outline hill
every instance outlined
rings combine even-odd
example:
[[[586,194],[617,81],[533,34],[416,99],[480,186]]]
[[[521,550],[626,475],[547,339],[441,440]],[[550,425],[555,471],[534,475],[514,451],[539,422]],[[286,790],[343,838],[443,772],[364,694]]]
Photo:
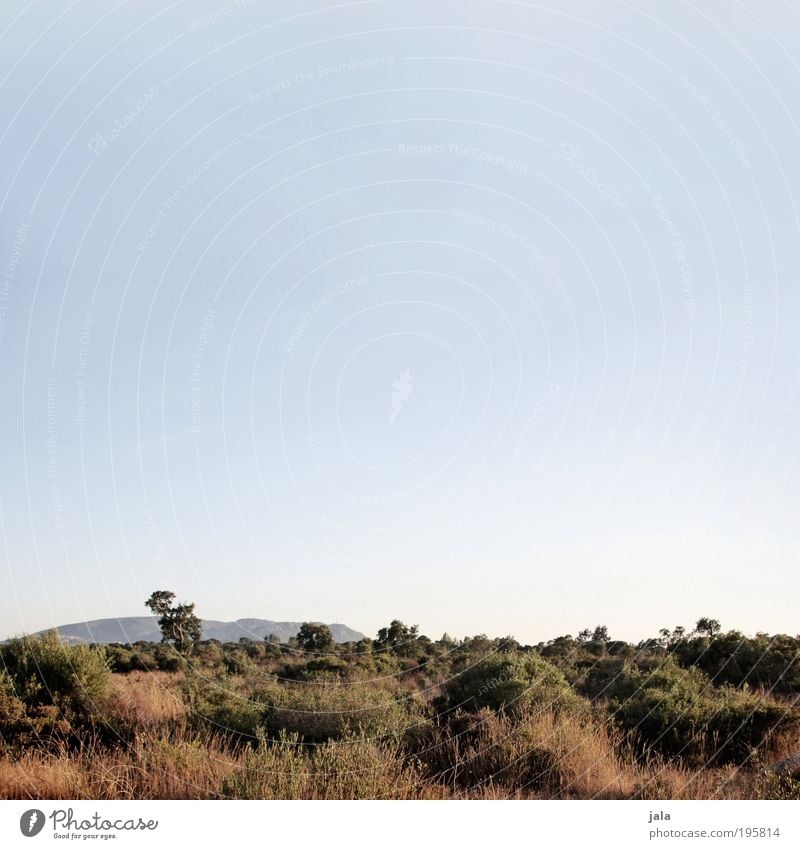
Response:
[[[159,642],[162,637],[155,617],[146,616],[101,619],[63,625],[56,628],[62,638],[69,643],[133,643],[139,641]],[[255,618],[247,618],[229,622],[202,620],[202,639],[216,639],[222,642],[236,642],[242,637],[259,640],[270,634],[275,634],[283,643],[297,635],[302,622],[278,622]],[[334,641],[341,643],[363,639],[365,635],[342,624],[329,624]]]

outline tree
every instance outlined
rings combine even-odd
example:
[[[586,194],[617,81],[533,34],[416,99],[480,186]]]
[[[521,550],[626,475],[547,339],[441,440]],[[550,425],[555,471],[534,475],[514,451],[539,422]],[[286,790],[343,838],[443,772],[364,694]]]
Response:
[[[321,623],[306,622],[302,624],[297,636],[298,647],[304,652],[318,654],[330,653],[335,645],[330,628],[326,625]]]
[[[413,652],[415,643],[418,636],[418,626],[407,626],[399,620],[393,620],[388,627],[381,628],[378,632],[374,645],[375,649],[379,651],[387,650],[402,655],[409,655]]]
[[[280,637],[272,632],[264,637],[265,647],[267,656],[273,658],[277,658],[281,656],[283,652]]]
[[[509,635],[495,640],[495,643],[499,652],[518,652],[521,647],[519,643],[513,636]]]
[[[697,622],[695,628],[696,633],[705,634],[712,638],[721,631],[721,623],[717,620],[706,617],[702,617]]]
[[[366,637],[357,642],[354,647],[354,653],[357,655],[363,655],[370,654],[373,650],[373,642],[370,638]]]
[[[446,649],[451,650],[455,648],[457,644],[455,640],[448,634],[450,633],[445,632],[440,639],[439,642],[442,647]]]
[[[536,648],[543,657],[567,657],[574,652],[576,646],[576,642],[572,635],[564,635],[555,638]]]
[[[599,625],[595,627],[592,636],[592,641],[600,643],[608,643],[610,640],[608,629],[605,625]]]
[[[173,606],[175,595],[172,591],[155,591],[144,604],[158,617],[158,622],[162,635],[162,642],[172,644],[179,653],[189,653],[195,644],[201,637],[201,620],[194,614],[195,604],[183,603]]]

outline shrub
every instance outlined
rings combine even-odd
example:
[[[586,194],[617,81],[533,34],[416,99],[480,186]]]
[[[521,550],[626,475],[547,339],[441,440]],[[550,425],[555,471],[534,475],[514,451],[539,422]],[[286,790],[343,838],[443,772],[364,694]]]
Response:
[[[342,659],[334,657],[321,657],[307,662],[299,677],[305,680],[328,681],[334,681],[340,678],[348,677],[352,666]]]
[[[174,672],[182,670],[186,664],[184,657],[172,646],[168,644],[157,644],[154,650],[153,655],[157,670],[168,672]]]
[[[405,695],[396,696],[390,691],[359,683],[343,685],[339,684],[279,682],[272,677],[255,685],[245,679],[220,678],[210,681],[194,677],[185,684],[186,697],[196,723],[218,730],[226,730],[255,740],[260,728],[271,739],[277,739],[283,734],[296,734],[305,744],[318,744],[359,731],[372,738],[381,737],[408,740],[415,738],[430,721],[421,703]]]
[[[613,715],[620,726],[631,734],[640,752],[652,750],[669,757],[680,757],[697,764],[708,762],[730,762],[741,763],[747,760],[757,748],[764,747],[775,733],[788,731],[798,726],[798,714],[774,700],[728,687],[715,688],[706,676],[697,669],[682,669],[667,661],[651,672],[628,669],[613,686],[614,696],[610,704]]]
[[[261,735],[258,747],[248,752],[239,771],[223,783],[222,795],[239,799],[349,799],[418,798],[423,792],[417,767],[407,762],[399,746],[393,742],[378,743],[356,734],[348,735],[344,739],[306,748],[300,745],[299,735],[283,733],[278,740],[269,741]]]
[[[27,721],[24,703],[17,697],[12,679],[4,670],[0,668],[0,751],[10,747],[21,738],[30,725]]]
[[[281,732],[298,733],[305,742],[318,743],[333,739],[340,739],[355,731],[360,731],[368,737],[401,737],[416,730],[427,721],[411,699],[396,698],[390,693],[362,686],[311,685],[291,685],[280,688],[272,699],[265,718],[265,727],[270,736],[277,737]]]
[[[520,796],[621,798],[631,794],[633,789],[618,741],[605,723],[587,715],[579,716],[562,711],[543,709],[520,718],[514,718],[484,708],[475,714],[456,714],[450,722],[437,729],[434,738],[421,756],[427,777],[449,786],[456,786],[462,795],[493,791],[503,798]]]
[[[574,685],[577,691],[582,695],[592,701],[603,700],[613,688],[625,668],[623,658],[610,656],[603,658],[599,658],[588,664],[581,664]]]
[[[730,684],[734,686],[750,685],[769,688],[782,693],[796,692],[800,686],[800,645],[796,639],[786,635],[775,635],[759,634],[750,639],[737,631],[730,631],[712,638],[698,637],[681,641],[675,648],[675,655],[682,666],[696,666],[709,675],[716,684]]]
[[[110,673],[104,649],[86,645],[71,646],[62,642],[56,632],[49,632],[41,636],[27,637],[12,640],[0,649],[0,661],[13,685],[17,697],[21,699],[28,710],[42,706],[53,705],[63,712],[69,720],[88,719],[95,707],[107,695],[110,679]]]
[[[64,734],[95,723],[100,715],[99,710],[108,695],[110,676],[104,650],[88,645],[71,646],[62,642],[55,631],[44,635],[13,639],[0,648],[0,670],[3,676],[0,685],[0,732],[6,744],[22,744],[39,735]]]
[[[242,648],[238,647],[234,648],[227,645],[223,648],[222,668],[228,676],[239,676],[243,675],[252,667],[253,663],[248,652]]]
[[[571,689],[562,672],[538,654],[503,653],[489,656],[468,667],[447,682],[442,689],[442,696],[437,702],[437,707],[443,711],[460,709],[469,712],[476,712],[484,708],[519,715],[537,708],[553,707],[578,710],[583,702]]]
[[[193,723],[214,732],[230,732],[250,738],[255,739],[258,728],[262,726],[267,708],[264,703],[243,693],[238,692],[229,679],[223,678],[207,680],[192,676],[183,683],[185,701],[191,712]]]
[[[158,665],[152,653],[143,653],[139,645],[135,646],[119,644],[109,644],[105,648],[108,665],[112,672],[127,673],[138,671],[153,671],[157,669]]]

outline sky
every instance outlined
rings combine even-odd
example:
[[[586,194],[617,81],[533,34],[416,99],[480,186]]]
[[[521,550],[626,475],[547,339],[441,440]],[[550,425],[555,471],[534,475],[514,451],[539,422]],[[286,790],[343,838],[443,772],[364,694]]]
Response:
[[[531,643],[603,623],[615,638],[638,639],[706,615],[747,632],[798,633],[800,350],[800,221],[794,189],[799,183],[800,8],[791,2],[609,2],[243,0],[175,3],[6,2],[0,12],[0,541],[0,637],[88,619],[140,615],[152,590],[169,588],[206,618],[341,621],[370,635],[396,617],[430,635],[509,634]]]

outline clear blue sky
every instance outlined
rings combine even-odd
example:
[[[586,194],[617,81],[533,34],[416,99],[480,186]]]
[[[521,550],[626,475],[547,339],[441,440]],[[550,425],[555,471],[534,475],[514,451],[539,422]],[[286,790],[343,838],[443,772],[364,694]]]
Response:
[[[11,0],[0,11],[0,220],[1,636],[83,619],[144,614],[143,600],[156,588],[171,588],[207,617],[341,621],[371,634],[396,616],[432,635],[487,632],[534,641],[605,622],[614,636],[635,639],[707,614],[746,631],[798,632],[800,349],[800,222],[795,189],[800,183],[800,15],[795,3],[576,2],[332,2],[24,3]]]

